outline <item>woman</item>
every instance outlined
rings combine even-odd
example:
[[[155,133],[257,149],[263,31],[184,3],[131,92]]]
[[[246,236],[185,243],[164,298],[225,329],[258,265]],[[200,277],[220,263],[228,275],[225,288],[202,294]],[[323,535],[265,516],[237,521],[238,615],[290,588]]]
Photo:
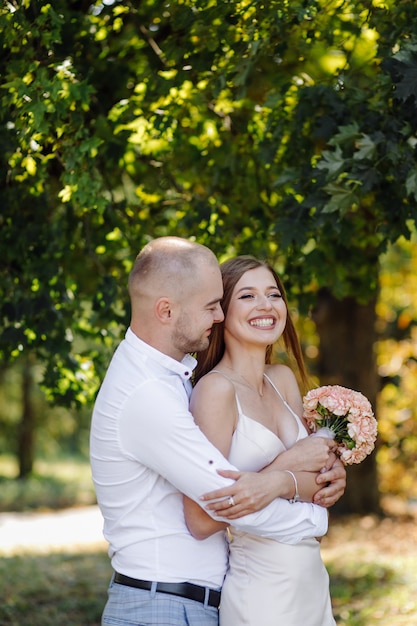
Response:
[[[210,346],[205,353],[200,354],[196,374],[197,383],[193,392],[190,406],[196,421],[211,441],[241,470],[252,471],[292,468],[289,472],[294,480],[294,494],[310,501],[317,488],[315,480],[318,467],[311,467],[308,460],[291,467],[291,453],[287,451],[308,435],[302,420],[302,401],[295,375],[287,365],[270,363],[272,346],[282,335],[286,347],[295,359],[302,383],[306,385],[307,379],[297,334],[288,312],[284,289],[277,275],[268,265],[251,257],[237,257],[221,265],[224,287],[223,309],[226,320],[213,328]],[[237,531],[230,525],[229,568],[224,582],[220,612],[220,626],[331,626],[335,624],[331,608],[328,575],[321,558],[319,540],[303,539],[295,546]],[[224,523],[213,520],[196,504],[185,499],[186,520],[191,532],[200,539],[225,527]]]

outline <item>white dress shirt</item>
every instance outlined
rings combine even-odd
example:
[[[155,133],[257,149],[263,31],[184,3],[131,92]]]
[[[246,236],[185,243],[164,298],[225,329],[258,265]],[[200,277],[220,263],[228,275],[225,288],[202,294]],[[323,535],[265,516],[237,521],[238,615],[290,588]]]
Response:
[[[194,539],[188,530],[184,519],[182,493],[197,501],[203,493],[229,485],[234,482],[218,475],[215,469],[235,469],[207,439],[195,423],[188,407],[191,388],[190,377],[197,361],[188,354],[181,363],[160,352],[139,339],[129,328],[124,339],[115,352],[97,398],[93,413],[90,441],[91,467],[99,506],[104,518],[104,535],[109,544],[109,554],[114,570],[134,578],[166,582],[187,581],[212,587],[221,587],[227,565],[227,547],[223,531],[201,541]],[[296,543],[304,537],[321,536],[327,532],[327,510],[306,502],[291,504],[283,499],[276,499],[263,510],[233,521],[236,528],[289,543]]]

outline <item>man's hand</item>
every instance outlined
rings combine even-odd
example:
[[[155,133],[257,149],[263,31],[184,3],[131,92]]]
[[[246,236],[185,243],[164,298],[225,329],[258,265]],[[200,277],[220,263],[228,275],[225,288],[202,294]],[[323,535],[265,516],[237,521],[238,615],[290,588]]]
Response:
[[[342,462],[337,458],[330,469],[319,474],[316,480],[317,484],[324,486],[314,495],[313,502],[327,508],[334,505],[342,496],[346,487],[346,471]]]
[[[254,512],[258,511],[266,506],[285,491],[286,478],[283,472],[272,471],[263,473],[245,472],[226,470],[217,470],[220,475],[224,477],[233,479],[236,481],[233,485],[204,494],[200,499],[204,502],[215,500],[219,500],[208,503],[204,508],[214,511],[220,516],[232,520]]]
[[[235,480],[235,483],[227,487],[204,494],[200,499],[206,504],[204,508],[213,511],[218,515],[228,520],[232,520],[257,511],[265,507],[277,497],[287,497],[285,493],[288,487],[288,475],[278,469],[259,473],[222,470],[217,470],[220,475]],[[322,467],[322,472],[317,475],[316,482],[321,489],[314,495],[313,502],[327,508],[334,505],[344,493],[346,485],[346,471],[342,461],[327,449],[327,455],[326,464]]]

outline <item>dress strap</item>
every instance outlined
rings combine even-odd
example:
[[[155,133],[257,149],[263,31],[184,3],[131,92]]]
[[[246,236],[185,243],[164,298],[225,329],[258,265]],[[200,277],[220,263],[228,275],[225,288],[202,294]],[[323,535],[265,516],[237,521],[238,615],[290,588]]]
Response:
[[[285,406],[297,420],[297,422],[301,420],[299,417],[287,402],[282,395],[279,390],[270,378],[265,372],[264,375],[265,379],[269,382],[278,395]]]

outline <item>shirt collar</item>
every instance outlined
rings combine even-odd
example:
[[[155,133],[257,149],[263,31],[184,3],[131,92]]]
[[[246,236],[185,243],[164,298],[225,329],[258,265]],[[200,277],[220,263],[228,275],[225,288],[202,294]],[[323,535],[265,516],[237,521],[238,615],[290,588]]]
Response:
[[[143,352],[150,358],[158,363],[162,366],[179,375],[184,380],[189,380],[197,363],[196,359],[189,354],[185,355],[181,362],[180,362],[165,354],[145,342],[135,335],[131,328],[129,327],[126,332],[125,338],[128,343],[139,349]]]

